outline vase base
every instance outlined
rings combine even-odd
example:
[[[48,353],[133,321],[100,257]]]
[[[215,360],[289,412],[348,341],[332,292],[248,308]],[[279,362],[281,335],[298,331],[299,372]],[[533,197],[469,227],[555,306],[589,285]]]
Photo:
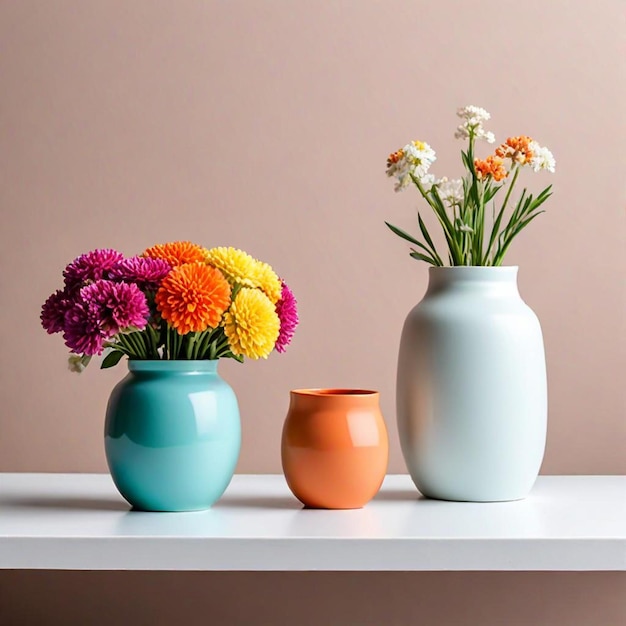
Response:
[[[144,512],[151,513],[149,512],[160,513],[186,513],[201,512],[209,510],[212,508],[212,505],[199,507],[187,508],[148,508],[137,506],[131,505],[131,512]]]
[[[420,492],[424,499],[429,499],[450,502],[475,503],[485,503],[483,504],[495,503],[514,502],[523,500],[527,498],[528,494],[520,496],[498,497],[473,498],[465,497],[438,496],[420,491]]]
[[[363,509],[365,505],[364,504],[351,506],[333,506],[313,505],[303,504],[303,509],[320,510],[356,510]]]

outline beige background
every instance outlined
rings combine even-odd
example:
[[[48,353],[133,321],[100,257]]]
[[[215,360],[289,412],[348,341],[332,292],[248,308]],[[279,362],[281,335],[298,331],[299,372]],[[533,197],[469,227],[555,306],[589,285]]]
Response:
[[[554,182],[555,192],[547,211],[515,244],[507,261],[520,265],[520,291],[543,322],[549,370],[550,418],[544,473],[625,473],[626,282],[624,204],[626,79],[624,67],[626,10],[622,0],[580,1],[295,1],[0,1],[0,205],[2,209],[0,309],[2,323],[0,445],[0,471],[106,471],[102,447],[102,415],[110,388],[123,374],[122,368],[100,373],[95,366],[80,377],[66,371],[63,341],[47,336],[38,325],[39,306],[60,283],[60,269],[79,252],[109,245],[131,255],[154,242],[190,238],[206,245],[237,245],[273,264],[292,286],[300,302],[302,326],[289,353],[262,363],[225,363],[222,369],[241,399],[244,439],[239,472],[279,472],[279,438],[290,388],[306,386],[360,386],[380,389],[392,443],[390,471],[405,472],[397,443],[393,399],[397,345],[403,319],[425,290],[427,272],[383,226],[385,219],[414,230],[416,193],[395,194],[383,171],[387,154],[415,137],[426,140],[439,152],[435,173],[458,175],[460,143],[453,139],[456,106],[472,103],[489,109],[498,139],[527,132],[551,148],[557,157],[557,175],[534,182]],[[568,578],[546,578],[559,607],[574,593]],[[616,577],[597,590],[617,612]],[[466,590],[492,579],[458,575]],[[406,578],[438,589],[442,577]],[[512,593],[524,598],[516,575],[506,577]],[[369,576],[362,584],[386,585],[384,577]],[[282,623],[279,613],[259,623]],[[411,607],[411,592],[397,599]],[[495,613],[480,624],[500,623]],[[589,586],[598,585],[603,577],[588,577]],[[244,576],[236,584],[251,588]]]

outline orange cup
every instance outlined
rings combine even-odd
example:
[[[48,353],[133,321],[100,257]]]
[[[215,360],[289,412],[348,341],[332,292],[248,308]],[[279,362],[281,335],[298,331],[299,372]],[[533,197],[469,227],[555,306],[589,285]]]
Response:
[[[294,494],[304,505],[315,508],[340,509],[362,508],[378,492],[385,476],[388,460],[388,437],[384,420],[379,407],[379,393],[375,391],[352,389],[302,389],[291,391],[289,409],[282,433],[282,464],[287,483]]]

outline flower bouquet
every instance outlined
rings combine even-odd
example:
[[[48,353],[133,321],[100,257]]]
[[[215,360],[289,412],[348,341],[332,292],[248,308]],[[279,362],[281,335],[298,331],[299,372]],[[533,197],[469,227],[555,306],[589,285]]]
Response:
[[[521,499],[528,494],[539,472],[545,446],[547,415],[547,381],[542,331],[537,316],[521,298],[517,284],[517,267],[502,267],[503,260],[514,238],[543,212],[542,206],[552,193],[550,185],[535,196],[525,188],[518,194],[515,186],[523,170],[555,172],[555,161],[551,151],[526,135],[509,137],[484,159],[475,156],[476,141],[495,143],[495,136],[483,126],[490,116],[484,109],[470,105],[457,111],[461,121],[454,136],[469,142],[461,154],[465,175],[459,179],[436,178],[429,170],[436,158],[434,150],[425,142],[413,141],[387,158],[387,175],[396,178],[397,192],[412,184],[435,213],[447,245],[447,254],[440,253],[419,211],[417,217],[420,235],[414,236],[387,222],[389,229],[413,245],[409,256],[430,264],[427,292],[406,318],[400,344],[397,385],[397,418],[402,450],[411,476],[421,493],[428,497],[460,501],[500,501]]]
[[[219,375],[217,365],[221,357],[237,360],[267,358],[272,351],[285,352],[298,323],[297,303],[291,290],[270,266],[237,249],[220,247],[207,249],[189,242],[175,242],[149,247],[141,255],[127,258],[113,249],[94,250],[75,259],[64,269],[64,287],[51,295],[42,307],[41,322],[48,333],[61,333],[71,351],[70,368],[80,372],[94,356],[107,351],[101,367],[112,367],[127,355],[129,374],[113,388],[107,407],[105,425],[105,452],[111,475],[121,494],[137,509],[153,511],[185,511],[207,509],[222,495],[233,475],[241,446],[241,429],[238,403],[233,389]]]
[[[555,160],[549,149],[540,145],[533,139],[525,135],[508,137],[492,154],[481,160],[475,156],[475,144],[478,139],[492,144],[496,141],[493,133],[484,129],[483,124],[490,119],[490,114],[481,107],[467,106],[456,112],[463,122],[457,128],[455,137],[469,141],[467,150],[462,151],[462,161],[466,174],[460,179],[437,178],[428,171],[436,159],[435,151],[425,142],[414,140],[390,155],[387,160],[387,175],[396,179],[395,191],[401,191],[413,183],[423,198],[433,210],[442,228],[448,248],[447,263],[452,266],[500,266],[506,253],[514,238],[533,220],[544,211],[539,209],[552,193],[550,185],[535,197],[524,188],[513,204],[509,215],[506,211],[521,171],[528,168],[536,172],[544,170],[555,173]],[[445,265],[421,216],[418,211],[418,224],[422,237],[421,241],[390,223],[385,222],[393,232],[413,245],[410,256],[435,266]],[[504,198],[499,208],[495,200],[503,194]],[[486,223],[491,213],[491,224]]]
[[[267,358],[272,351],[284,352],[292,338],[298,322],[297,303],[292,292],[268,264],[257,260],[241,250],[223,247],[207,249],[190,242],[174,242],[151,246],[140,255],[127,258],[114,249],[97,249],[77,257],[63,270],[64,286],[49,297],[42,307],[41,324],[48,333],[61,333],[70,352],[70,369],[82,372],[94,355],[107,351],[101,368],[115,366],[124,355],[134,360],[196,360],[230,358],[237,360]]]

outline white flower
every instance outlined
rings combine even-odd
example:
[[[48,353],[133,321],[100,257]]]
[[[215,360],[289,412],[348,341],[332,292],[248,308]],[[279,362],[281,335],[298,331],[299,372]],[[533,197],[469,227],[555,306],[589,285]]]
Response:
[[[533,156],[530,161],[530,165],[536,173],[542,170],[546,170],[554,174],[556,164],[555,159],[551,151],[547,147],[543,147],[533,140],[530,144],[530,149],[532,150]]]
[[[420,178],[420,183],[424,189],[427,194],[431,190],[432,186],[436,184],[436,177],[432,174],[427,174]]]
[[[68,360],[68,368],[71,372],[78,373],[82,373],[89,363],[91,357],[85,355],[71,354]]]
[[[465,120],[471,125],[479,124],[490,119],[490,114],[483,108],[472,105],[457,109],[457,116]]]
[[[470,135],[469,131],[465,124],[463,124],[458,126],[455,132],[454,137],[457,139],[468,139]]]
[[[455,132],[455,138],[460,139],[468,139],[472,132],[476,139],[483,139],[490,143],[495,143],[495,137],[493,133],[489,131],[485,131],[482,124],[490,119],[490,114],[483,108],[471,105],[457,109],[457,116],[465,120],[462,124],[458,126]]]
[[[444,177],[437,184],[437,190],[440,198],[450,206],[460,205],[464,199],[464,194],[463,183],[461,179],[457,179],[449,180]]]
[[[475,135],[477,139],[484,139],[487,143],[492,144],[495,142],[495,134],[490,131],[485,131],[482,127],[478,127]]]
[[[470,226],[469,225],[464,223],[460,218],[457,218],[454,224],[456,229],[462,232],[473,233],[474,229]]]
[[[403,149],[406,159],[409,163],[413,173],[416,177],[420,178],[426,175],[431,165],[436,159],[435,151],[426,143],[417,141],[413,141],[405,146]]]
[[[413,141],[388,157],[386,174],[390,177],[395,177],[398,181],[395,186],[395,191],[401,191],[407,187],[411,181],[411,176],[421,179],[427,176],[429,168],[436,159],[435,151],[426,143],[418,141]]]

